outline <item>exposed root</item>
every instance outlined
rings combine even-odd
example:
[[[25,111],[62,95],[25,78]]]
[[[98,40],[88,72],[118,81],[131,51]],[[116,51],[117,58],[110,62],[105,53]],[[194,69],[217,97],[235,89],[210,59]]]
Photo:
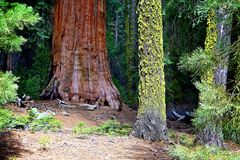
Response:
[[[40,96],[40,99],[45,100],[47,99],[52,100],[59,98],[61,98],[58,91],[59,83],[59,81],[54,77],[53,77],[46,88],[46,89],[43,90]]]

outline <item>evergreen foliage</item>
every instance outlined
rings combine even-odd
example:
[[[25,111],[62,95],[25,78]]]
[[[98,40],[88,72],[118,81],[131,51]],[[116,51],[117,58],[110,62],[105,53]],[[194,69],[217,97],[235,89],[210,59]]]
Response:
[[[166,82],[166,99],[167,105],[174,104],[174,105],[185,104],[190,104],[197,105],[197,92],[196,88],[192,85],[191,81],[191,77],[187,71],[187,73],[183,73],[178,70],[179,57],[187,53],[192,51],[198,47],[204,45],[205,29],[206,26],[204,22],[202,22],[197,25],[193,26],[196,16],[194,14],[194,9],[197,4],[197,2],[193,0],[172,0],[170,1],[165,1],[163,4],[163,10],[164,42],[164,53],[165,72]]]
[[[32,7],[26,6],[25,4],[13,3],[6,2],[5,0],[1,0],[0,3],[0,27],[1,25],[0,32],[0,47],[1,51],[9,52],[20,51],[21,51],[21,47],[20,46],[27,40],[24,38],[16,34],[16,30],[23,30],[25,26],[29,27],[33,25],[39,21],[40,19],[37,13],[34,13]]]
[[[196,6],[194,12],[197,17],[195,21],[195,23],[198,23],[202,21],[208,17],[209,12],[211,12],[211,11],[219,8],[222,7],[231,11],[232,13],[240,8],[240,5],[239,0],[202,0],[204,1],[200,1]]]
[[[11,111],[4,109],[0,109],[0,131],[5,128],[8,128],[10,125],[13,118],[13,113]]]
[[[48,114],[44,113],[40,113],[36,108],[32,108],[28,113],[26,116],[17,116],[11,111],[7,109],[0,108],[0,131],[5,129],[8,128],[10,129],[15,128],[29,129],[32,131],[58,131],[61,129],[62,125],[60,121],[56,119],[52,116]]]
[[[34,24],[37,23],[40,18],[39,17],[37,13],[34,13],[32,7],[29,7],[24,4],[14,3],[10,3],[3,0],[1,0],[0,3],[0,26],[1,24],[0,33],[0,51],[3,52],[9,52],[20,51],[21,49],[21,45],[27,40],[23,38],[23,37],[16,34],[17,30],[23,30],[25,26],[29,27]],[[13,73],[8,72],[6,73],[0,73],[0,105],[7,103],[9,101],[13,101],[16,97],[17,91],[18,85],[17,87],[16,83],[18,79],[11,74]]]
[[[209,83],[204,79],[200,82],[195,83],[195,85],[200,92],[200,100],[199,107],[195,113],[195,117],[193,123],[199,130],[199,132],[203,131],[207,125],[213,130],[219,128],[215,127],[219,125],[223,126],[223,136],[227,139],[231,139],[239,143],[239,136],[240,130],[239,131],[240,118],[239,109],[240,101],[235,101],[239,94],[234,94],[228,95],[225,90],[222,86],[214,85],[213,83]],[[196,49],[190,56],[186,56],[182,57],[179,65],[181,69],[186,70],[192,72],[196,76],[203,76],[209,71],[207,70],[216,68],[216,61],[210,58],[203,49]],[[216,131],[219,132],[221,131]]]
[[[17,95],[17,91],[18,87],[16,83],[18,80],[18,78],[14,76],[13,75],[11,72],[5,72],[7,73],[0,72],[0,105],[6,104],[7,102],[14,101]]]
[[[215,86],[207,84],[200,83],[196,83],[196,85],[200,92],[200,105],[195,114],[195,119],[194,117],[193,123],[198,129],[203,130],[207,123],[211,128],[215,128],[218,124],[222,124],[223,128],[223,135],[225,139],[230,139],[235,141],[236,142],[240,143],[239,139],[240,135],[240,126],[239,128],[240,120],[240,103],[231,100],[235,98],[234,97],[227,95],[223,87],[219,86]]]
[[[29,95],[35,99],[39,99],[39,96],[41,92],[46,86],[48,82],[50,72],[51,64],[51,40],[52,32],[51,13],[52,5],[51,1],[47,2],[40,0],[38,0],[32,8],[41,15],[41,20],[36,25],[31,27],[27,30],[25,30],[25,33],[28,38],[28,42],[24,46],[23,52],[27,52],[31,51],[32,59],[32,63],[30,67],[23,64],[19,63],[16,73],[20,78],[19,85],[19,94],[21,95],[25,94]]]
[[[192,73],[195,78],[205,74],[205,73],[209,71],[210,68],[214,68],[215,66],[215,64],[212,56],[207,54],[206,53],[202,48],[198,48],[195,50],[190,54],[186,54],[181,57],[180,56],[179,69],[182,71],[192,72]]]
[[[219,24],[226,27],[224,31],[229,27],[231,22],[226,22],[227,18],[231,19],[229,11],[236,9],[235,7],[239,7],[239,4],[233,7],[236,1],[231,1],[231,5],[229,1],[214,1],[203,1],[197,6],[198,10],[199,20],[202,18],[206,18],[208,14],[207,29],[207,36],[205,42],[205,49],[197,48],[192,54],[181,57],[179,65],[180,69],[185,70],[192,72],[194,76],[200,76],[201,81],[194,84],[200,92],[199,101],[199,107],[195,113],[194,124],[198,129],[199,134],[201,140],[205,143],[215,143],[215,141],[222,140],[222,136],[227,139],[231,139],[237,141],[238,133],[238,125],[236,125],[240,123],[238,116],[239,116],[239,102],[233,100],[236,95],[230,96],[227,93],[225,84],[218,84],[216,74],[219,70],[219,66],[227,68],[228,64],[229,50],[230,46],[229,33],[223,33],[219,34],[218,27]],[[224,8],[222,11],[226,14],[225,17],[226,19],[219,17],[219,13],[217,12],[219,8]],[[218,36],[224,34],[229,35],[225,37]],[[227,128],[229,130],[223,129],[223,136],[222,133],[222,128]],[[230,122],[233,118],[235,122]],[[214,139],[209,137],[215,137],[215,140]],[[223,10],[228,10],[228,11],[224,12]],[[222,145],[220,144],[214,144],[217,145]],[[235,115],[232,111],[234,111]]]
[[[111,0],[106,2],[107,8],[107,28],[106,35],[107,47],[109,59],[110,67],[113,80],[114,83],[118,89],[124,102],[128,104],[131,104],[129,103],[131,100],[129,96],[128,98],[128,93],[129,91],[127,87],[127,78],[126,67],[127,65],[124,47],[126,45],[125,43],[124,12],[124,11],[126,7],[123,3],[122,1],[116,0]],[[116,24],[116,19],[118,19],[118,24]],[[118,39],[117,44],[116,43],[116,38]],[[117,38],[116,36],[117,33]]]

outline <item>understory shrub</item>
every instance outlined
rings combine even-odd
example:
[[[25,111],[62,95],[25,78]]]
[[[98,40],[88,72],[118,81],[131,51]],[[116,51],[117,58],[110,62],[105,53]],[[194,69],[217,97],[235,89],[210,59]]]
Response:
[[[0,131],[5,128],[8,128],[10,126],[14,116],[12,112],[9,110],[0,108]]]
[[[21,128],[25,129],[27,128],[31,130],[32,131],[49,131],[47,130],[54,131],[58,131],[61,129],[62,125],[60,121],[55,119],[54,116],[44,113],[42,113],[38,112],[36,108],[32,108],[28,113],[26,116],[17,116],[11,111],[7,109],[1,108],[0,111],[0,130],[3,130],[7,128]]]
[[[223,120],[223,130],[224,138],[230,140],[232,140],[237,143],[240,143],[240,105],[235,104],[235,105],[231,107],[233,108],[229,108],[229,111],[225,114],[225,118]]]
[[[73,132],[77,134],[87,134],[85,135],[92,134],[102,134],[118,136],[123,136],[130,135],[128,134],[132,131],[132,127],[130,125],[126,124],[120,124],[118,121],[114,120],[109,120],[105,122],[99,125],[100,126],[87,127],[85,122],[81,122],[75,127],[74,128]]]
[[[173,130],[169,130],[169,137],[173,142],[178,143],[170,148],[169,153],[171,157],[177,160],[239,160],[240,156],[240,152],[238,151],[235,152],[224,149],[218,148],[213,146],[209,146],[199,145],[196,142],[196,136],[194,135],[184,133],[180,133]]]
[[[234,152],[214,147],[204,146],[188,147],[180,145],[176,145],[170,149],[170,156],[178,160],[239,160],[240,158],[240,153],[238,152]]]
[[[169,129],[168,133],[170,140],[179,144],[186,146],[194,146],[196,137],[195,136],[195,135],[188,134],[184,133],[180,133],[173,130]]]
[[[0,72],[0,105],[2,105],[10,101],[14,101],[16,99],[18,86],[16,83],[18,80],[18,78],[14,76],[13,75],[11,72],[5,72],[7,73]]]
[[[30,130],[33,131],[47,131],[49,130],[55,132],[60,130],[62,125],[60,121],[55,119],[53,116],[46,116],[40,119],[36,119],[32,121],[29,125]]]
[[[218,125],[216,124],[222,124],[223,130],[223,135],[225,139],[229,139],[234,141],[240,144],[240,103],[236,101],[233,101],[234,97],[228,95],[225,91],[223,87],[219,86],[215,86],[207,84],[200,83],[196,83],[196,87],[199,89],[201,97],[201,101],[200,105],[195,113],[195,118],[193,119],[193,123],[198,129],[203,130],[206,124],[210,124],[208,123],[211,122],[211,127],[214,127]]]
[[[41,113],[35,108],[32,108],[28,113],[30,121],[32,122],[28,124],[28,125],[31,131],[49,131],[47,130],[54,131],[59,131],[61,129],[62,125],[62,123],[58,120],[54,118],[54,116],[49,114],[45,112]]]

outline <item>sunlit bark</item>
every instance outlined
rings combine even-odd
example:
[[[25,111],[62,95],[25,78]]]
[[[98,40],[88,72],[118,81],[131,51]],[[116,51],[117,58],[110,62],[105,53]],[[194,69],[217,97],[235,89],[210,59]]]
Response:
[[[57,89],[52,97],[53,90],[46,89],[41,96],[44,98],[51,96],[52,98],[60,97],[65,100],[78,101],[95,101],[100,97],[104,98],[109,105],[113,108],[119,110],[121,109],[121,105],[119,93],[112,81],[109,69],[109,67],[106,46],[106,0],[56,0],[55,4],[54,21],[53,44],[53,79],[58,82],[56,84]]]

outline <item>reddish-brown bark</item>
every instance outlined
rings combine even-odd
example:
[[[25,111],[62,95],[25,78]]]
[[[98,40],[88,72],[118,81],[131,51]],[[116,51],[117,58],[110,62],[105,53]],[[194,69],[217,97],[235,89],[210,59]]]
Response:
[[[82,99],[85,101],[95,101],[100,97],[105,98],[106,102],[113,108],[119,110],[121,109],[120,95],[116,87],[114,85],[110,73],[107,55],[106,42],[106,0],[56,0],[55,4],[54,19],[53,46],[53,77],[59,82],[58,89],[59,96],[65,100],[78,101]]]

